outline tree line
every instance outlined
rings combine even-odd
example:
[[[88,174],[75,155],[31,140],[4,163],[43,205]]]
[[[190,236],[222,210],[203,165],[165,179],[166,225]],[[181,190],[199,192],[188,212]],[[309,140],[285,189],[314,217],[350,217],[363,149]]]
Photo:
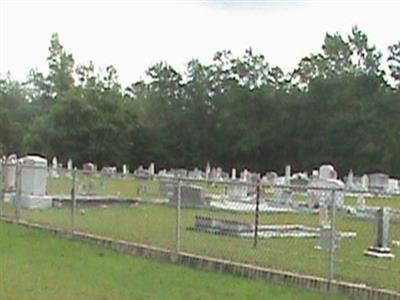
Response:
[[[382,54],[368,39],[367,35],[355,26],[348,36],[326,33],[320,52],[304,57],[293,71],[285,73],[277,66],[271,65],[262,54],[254,53],[250,47],[239,58],[227,50],[216,52],[211,64],[203,64],[197,59],[190,60],[181,74],[165,61],[147,68],[146,79],[122,88],[115,66],[109,66],[102,72],[98,72],[92,62],[76,66],[73,56],[64,49],[57,34],[53,34],[50,42],[47,74],[32,69],[24,82],[13,80],[9,73],[0,77],[0,154],[38,154],[48,157],[57,156],[64,164],[69,157],[78,165],[91,160],[101,166],[128,164],[131,168],[155,162],[157,168],[180,167],[192,168],[205,166],[207,162],[228,170],[233,167],[263,172],[270,170],[283,171],[285,165],[290,164],[294,170],[310,170],[324,163],[333,163],[342,176],[351,169],[356,173],[382,171],[400,177],[400,40],[388,48],[389,57],[384,60]]]

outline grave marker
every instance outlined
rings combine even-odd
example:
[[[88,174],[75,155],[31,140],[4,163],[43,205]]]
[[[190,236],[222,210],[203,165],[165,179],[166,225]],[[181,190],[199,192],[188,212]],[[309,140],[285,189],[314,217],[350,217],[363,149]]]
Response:
[[[364,253],[364,254],[368,256],[372,256],[378,258],[394,258],[394,254],[391,253],[391,249],[388,246],[389,236],[390,216],[390,212],[388,208],[383,207],[378,209],[376,213],[376,225],[375,230],[376,236],[375,245],[368,248]]]

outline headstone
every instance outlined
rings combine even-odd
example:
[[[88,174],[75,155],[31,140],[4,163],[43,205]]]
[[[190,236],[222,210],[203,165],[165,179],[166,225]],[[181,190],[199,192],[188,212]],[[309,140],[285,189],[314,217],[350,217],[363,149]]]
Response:
[[[313,171],[312,169],[312,173],[311,177],[314,178],[318,178],[319,176],[319,171],[314,169]]]
[[[101,171],[101,173],[107,176],[112,176],[116,174],[117,174],[117,168],[114,166],[106,166],[108,167],[103,167]]]
[[[211,163],[207,162],[206,169],[205,168],[206,178],[207,180],[210,179],[210,175],[211,169],[210,164]]]
[[[273,198],[276,202],[285,204],[286,205],[291,205],[292,201],[292,195],[293,193],[290,187],[286,187],[285,185],[286,179],[285,177],[279,177],[274,180],[273,187]]]
[[[244,169],[242,173],[241,171],[240,178],[240,180],[246,182],[248,181],[248,173],[249,173],[247,169]]]
[[[323,204],[328,205],[326,206],[331,207],[332,203],[332,191],[335,190],[334,197],[335,204],[337,208],[342,208],[344,205],[344,190],[343,192],[344,185],[342,181],[336,180],[313,179],[307,184],[307,189],[309,204],[308,206],[311,208],[316,208]]]
[[[58,167],[58,161],[56,156],[55,155],[52,159],[52,167],[53,169],[57,169]]]
[[[321,226],[320,229],[320,243],[319,247],[316,248],[321,249],[328,251],[333,247],[334,250],[339,248],[340,244],[340,233],[336,232],[332,232],[331,228],[328,224],[327,226]]]
[[[274,172],[270,171],[272,172],[267,172],[263,177],[263,181],[270,183],[274,183],[274,181],[277,177],[278,179],[278,174],[275,172]]]
[[[353,190],[354,188],[354,175],[352,170],[350,170],[347,177],[346,184],[346,188],[349,190]]]
[[[234,168],[232,168],[231,175],[231,179],[234,180],[236,179],[236,169]]]
[[[154,176],[155,174],[155,166],[153,162],[151,164],[150,162],[149,171],[150,176]]]
[[[389,178],[388,182],[387,191],[389,193],[397,193],[399,190],[398,181],[397,179]]]
[[[217,171],[214,167],[212,168],[211,169],[209,175],[209,179],[213,181],[216,180],[217,180]]]
[[[379,173],[368,174],[368,188],[369,190],[378,191],[386,191],[388,187],[389,183],[389,177],[387,174]]]
[[[291,167],[290,165],[286,165],[285,170],[285,185],[290,185],[291,171]]]
[[[244,184],[229,184],[227,187],[227,192],[228,200],[231,201],[241,201],[246,202],[248,198],[248,186]]]
[[[73,162],[71,158],[69,158],[67,162],[67,167],[68,171],[72,171],[73,167]]]
[[[16,172],[17,156],[14,154],[12,154],[6,158],[4,169],[5,173],[5,180],[4,185],[6,193],[7,192],[12,192],[16,190],[15,181],[16,183]]]
[[[96,171],[96,167],[93,163],[89,162],[85,163],[84,163],[82,167],[84,173],[92,173]]]
[[[128,175],[129,174],[129,170],[126,164],[123,164],[122,169],[123,176],[124,175]]]
[[[56,178],[60,177],[59,176],[58,171],[57,173],[58,165],[58,160],[56,156],[55,155],[52,159],[52,161],[50,173],[51,177]]]
[[[356,209],[361,210],[363,210],[365,208],[366,204],[365,196],[362,194],[360,194],[357,199],[356,205]]]
[[[188,172],[188,177],[194,179],[204,179],[205,176],[204,175],[202,171],[196,168],[193,170]]]
[[[27,156],[20,159],[21,165],[21,177],[20,181],[21,185],[21,207],[31,209],[44,209],[52,207],[52,198],[46,195],[47,177],[47,160],[43,158],[36,156]]]
[[[222,174],[223,172],[221,167],[217,167],[216,172],[216,176],[217,180],[221,180],[222,178]]]
[[[184,207],[204,207],[208,205],[208,204],[205,198],[205,194],[204,189],[198,186],[192,185],[182,185],[181,188],[181,205]],[[175,205],[177,204],[178,198],[178,190],[177,186],[175,186],[173,196],[170,200],[170,204]]]
[[[177,182],[167,181],[162,180],[161,182],[160,180],[160,193],[169,199],[173,199],[175,192],[177,188]]]
[[[141,177],[149,177],[149,170],[145,170],[141,164],[134,172],[135,175]]]
[[[390,213],[389,209],[384,207],[377,210],[376,215],[376,227],[375,231],[376,235],[376,238],[374,246],[369,247],[368,250],[364,251],[365,255],[371,256],[379,258],[394,258],[394,254],[392,253],[390,248],[388,247],[389,237]]]
[[[188,177],[188,171],[185,169],[171,169],[170,172],[173,176],[173,177],[184,178]]]
[[[330,179],[337,179],[337,173],[332,165],[321,165],[319,169],[319,179],[329,180]]]
[[[368,175],[364,174],[361,179],[361,186],[364,191],[367,191],[368,190],[369,182]]]
[[[321,205],[320,204],[319,211],[319,218],[320,226],[323,227],[330,226],[329,216],[328,211],[328,206],[325,204]]]
[[[171,175],[166,171],[168,170],[165,169],[160,170],[158,172],[158,176],[162,177],[166,177]]]

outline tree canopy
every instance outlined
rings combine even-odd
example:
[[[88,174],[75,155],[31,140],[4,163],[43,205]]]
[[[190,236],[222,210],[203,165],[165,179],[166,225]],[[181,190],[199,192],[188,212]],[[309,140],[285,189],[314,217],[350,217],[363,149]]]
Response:
[[[120,84],[116,68],[112,65],[98,73],[92,61],[84,65],[76,65],[73,56],[63,47],[57,34],[52,35],[49,49],[47,74],[33,69],[25,82],[14,81],[9,73],[0,77],[0,154],[39,154],[49,157],[56,155],[63,163],[71,157],[78,165],[90,160],[101,166],[129,164],[131,168],[154,161],[158,167],[203,167],[207,162],[227,169],[233,167],[263,172],[270,170],[282,171],[286,164],[291,164],[294,170],[309,170],[327,162],[334,164],[342,176],[352,168],[356,173],[382,171],[400,177],[400,50],[400,40],[388,47],[388,58],[383,62],[383,55],[368,39],[367,35],[355,26],[347,37],[337,33],[326,33],[320,52],[304,57],[293,71],[284,73],[280,67],[271,65],[262,54],[256,54],[250,47],[238,58],[228,50],[215,52],[212,63],[205,65],[195,58],[188,62],[185,71],[181,74],[166,62],[160,62],[148,68],[145,81],[134,82],[125,88]]]

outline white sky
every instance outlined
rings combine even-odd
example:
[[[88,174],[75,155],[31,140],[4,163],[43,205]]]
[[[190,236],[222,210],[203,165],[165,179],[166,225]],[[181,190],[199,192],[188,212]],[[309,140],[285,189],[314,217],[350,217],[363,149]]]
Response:
[[[67,52],[72,53],[77,63],[86,63],[91,59],[97,67],[104,68],[111,63],[117,68],[121,82],[126,85],[145,77],[145,70],[153,64],[161,60],[166,61],[179,71],[183,71],[187,62],[192,58],[197,58],[204,63],[209,63],[216,51],[226,49],[232,50],[234,55],[242,55],[245,49],[251,46],[255,53],[263,53],[270,65],[278,65],[286,71],[292,70],[303,56],[320,51],[325,33],[341,32],[346,37],[355,23],[368,35],[369,39],[385,54],[388,46],[400,40],[400,1],[261,1],[229,1],[225,0],[183,1],[117,1],[39,0],[24,1],[0,0],[0,74],[10,71],[13,77],[23,81],[31,68],[36,68],[47,73],[47,64],[46,60],[51,35],[54,31],[59,33],[61,41]]]

